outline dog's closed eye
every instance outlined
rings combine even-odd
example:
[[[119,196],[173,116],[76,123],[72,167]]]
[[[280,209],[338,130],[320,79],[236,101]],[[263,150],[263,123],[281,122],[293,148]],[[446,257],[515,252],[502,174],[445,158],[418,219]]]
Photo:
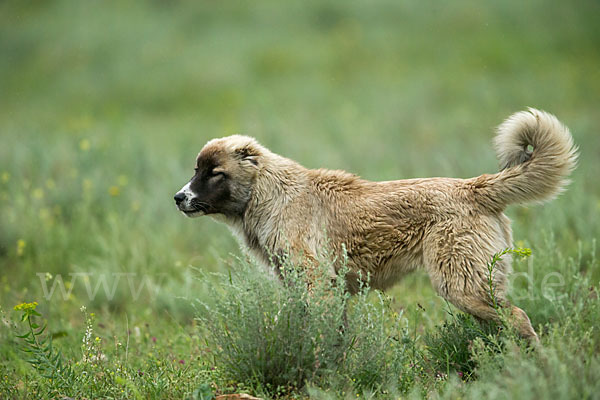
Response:
[[[225,178],[226,176],[225,170],[221,168],[218,167],[211,169],[208,175],[212,178],[214,177],[218,177]]]

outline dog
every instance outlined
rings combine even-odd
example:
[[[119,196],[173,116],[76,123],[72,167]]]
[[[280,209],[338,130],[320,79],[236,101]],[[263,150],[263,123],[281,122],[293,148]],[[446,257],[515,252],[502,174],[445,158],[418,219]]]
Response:
[[[512,115],[497,128],[495,146],[500,164],[500,172],[467,179],[434,178],[373,182],[340,170],[308,169],[294,161],[271,152],[251,137],[236,135],[210,140],[197,155],[194,176],[174,197],[177,208],[188,217],[208,215],[228,225],[246,248],[262,263],[278,270],[280,256],[288,255],[304,268],[314,268],[325,247],[337,255],[344,253],[349,272],[346,278],[349,291],[356,292],[358,276],[370,276],[370,287],[383,290],[394,284],[405,274],[419,268],[424,268],[438,294],[462,310],[482,320],[499,320],[498,313],[491,300],[488,264],[494,254],[512,246],[511,221],[502,213],[509,204],[547,201],[559,194],[568,183],[567,177],[576,166],[578,154],[569,130],[551,114],[531,108]],[[511,269],[511,258],[508,254],[495,265],[493,280],[497,302],[505,309],[522,337],[538,343],[538,338],[526,313],[506,300],[507,277]],[[332,275],[340,268],[335,265]]]

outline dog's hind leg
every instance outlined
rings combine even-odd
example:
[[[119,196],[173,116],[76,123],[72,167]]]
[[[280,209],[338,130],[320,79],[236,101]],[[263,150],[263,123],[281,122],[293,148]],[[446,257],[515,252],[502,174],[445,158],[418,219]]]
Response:
[[[481,320],[500,322],[501,318],[501,313],[505,310],[509,310],[508,321],[517,331],[521,337],[528,340],[534,344],[539,344],[539,340],[526,313],[518,307],[510,304],[508,301],[500,301],[497,305],[497,309],[488,302],[476,297],[466,297],[461,294],[458,299],[456,296],[447,296],[447,299],[461,310],[470,314]]]
[[[512,305],[510,307],[512,323],[516,326],[520,335],[525,338],[536,344],[539,344],[539,339],[525,311],[516,306]]]
[[[486,266],[494,251],[486,248],[486,243],[482,243],[482,237],[477,235],[471,230],[448,229],[444,230],[445,236],[435,235],[437,240],[428,240],[424,248],[424,263],[433,285],[438,294],[463,311],[483,320],[501,321],[501,310],[508,310],[509,323],[513,325],[521,336],[535,343],[539,342],[538,338],[526,313],[521,309],[510,304],[505,296],[507,284],[507,278],[506,274],[510,268],[510,258],[507,257],[497,263],[491,278]]]

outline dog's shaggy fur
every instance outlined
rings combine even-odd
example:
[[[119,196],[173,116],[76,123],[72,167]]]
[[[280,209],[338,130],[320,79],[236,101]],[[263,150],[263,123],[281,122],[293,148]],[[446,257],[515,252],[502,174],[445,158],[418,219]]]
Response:
[[[210,214],[229,225],[259,260],[277,268],[277,256],[290,253],[303,267],[312,268],[325,247],[338,255],[346,251],[349,270],[348,284],[351,291],[356,290],[356,279],[359,273],[364,277],[370,275],[372,287],[383,289],[395,283],[405,274],[418,268],[425,268],[438,293],[462,310],[484,320],[497,319],[497,314],[490,301],[487,265],[493,254],[512,246],[510,220],[502,213],[507,205],[514,203],[541,202],[555,197],[567,183],[566,178],[576,165],[577,153],[568,129],[550,114],[533,109],[515,114],[499,126],[495,142],[502,171],[469,179],[435,178],[372,182],[339,170],[308,169],[263,147],[253,138],[237,135],[209,141],[197,156],[195,176],[175,197],[179,209],[189,216]],[[497,298],[503,306],[508,308],[521,335],[536,341],[537,337],[525,312],[507,302],[505,296],[511,261],[509,255],[497,264],[493,277]]]

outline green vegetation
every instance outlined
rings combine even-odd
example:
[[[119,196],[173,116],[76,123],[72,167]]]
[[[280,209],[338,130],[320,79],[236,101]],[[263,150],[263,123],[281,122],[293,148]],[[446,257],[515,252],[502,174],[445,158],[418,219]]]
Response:
[[[596,241],[600,235],[600,141],[596,132],[600,123],[600,5],[597,1],[454,3],[309,0],[298,4],[260,0],[251,2],[40,2],[4,1],[0,11],[0,398],[210,398],[216,394],[245,392],[264,397],[365,398],[595,398],[600,391],[600,271]],[[554,113],[570,128],[580,149],[580,163],[565,194],[547,205],[509,208],[516,246],[533,249],[528,259],[515,259],[511,300],[528,313],[544,347],[533,351],[505,327],[481,325],[436,297],[425,274],[417,272],[385,294],[368,292],[349,299],[337,287],[321,288],[326,305],[307,298],[300,285],[281,285],[244,260],[228,229],[207,218],[187,220],[176,211],[171,196],[191,177],[194,154],[211,138],[239,132],[253,136],[273,150],[311,167],[343,168],[373,180],[431,176],[470,177],[497,169],[491,142],[494,128],[504,117],[529,105]],[[290,272],[289,279],[302,283],[303,277]],[[339,311],[348,302],[347,320]]]

